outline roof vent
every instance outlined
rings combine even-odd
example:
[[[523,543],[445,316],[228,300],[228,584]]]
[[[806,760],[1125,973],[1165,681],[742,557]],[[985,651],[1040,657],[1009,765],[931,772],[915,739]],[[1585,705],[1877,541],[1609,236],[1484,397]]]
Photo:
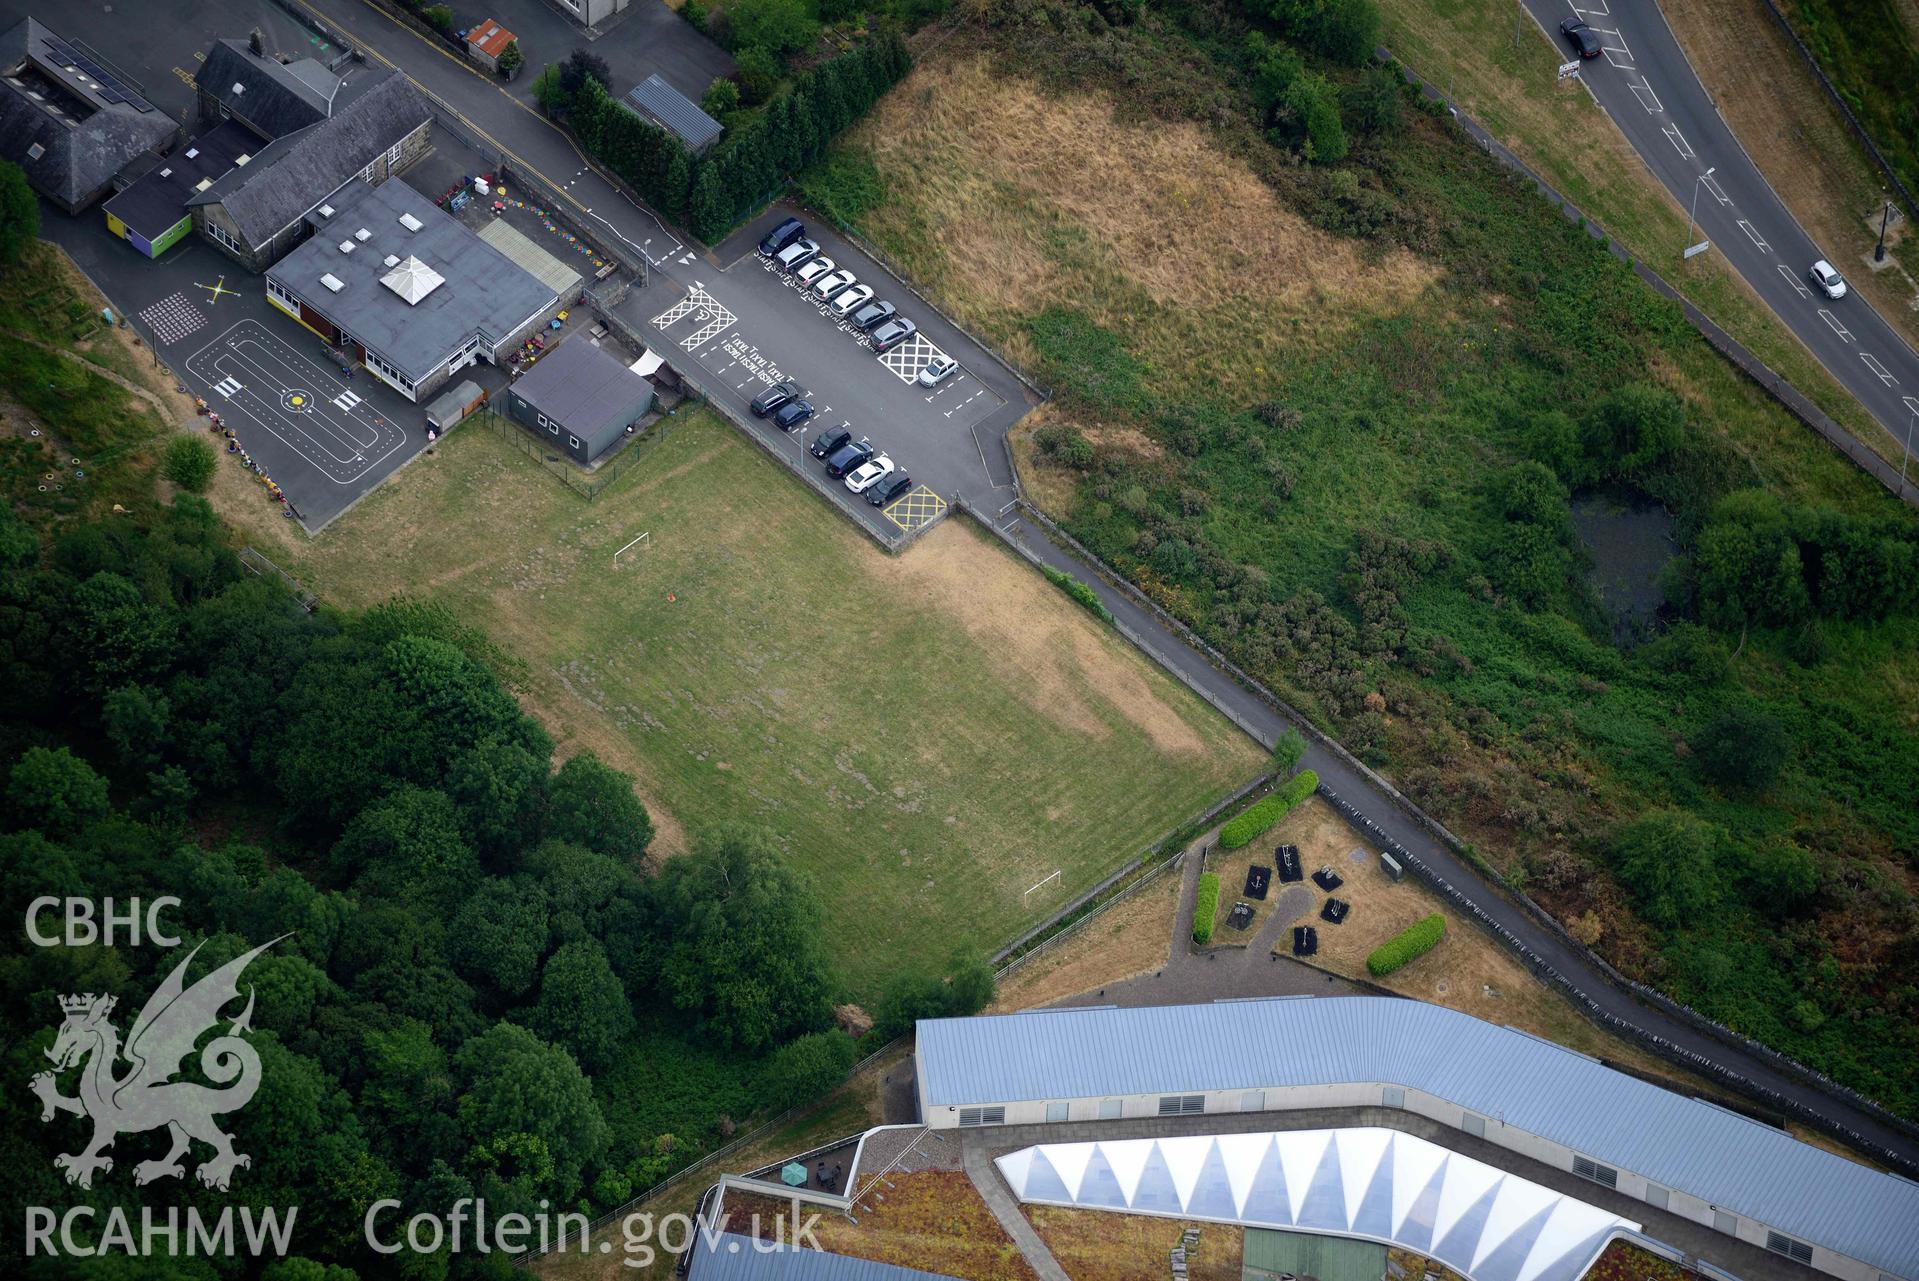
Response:
[[[245,85],[239,82],[235,82],[232,86],[231,92],[236,95],[244,94],[245,90]]]
[[[424,225],[421,220],[409,213],[402,213],[399,218],[401,225],[411,232],[417,232]]]
[[[188,148],[184,156],[189,159],[197,158],[199,152],[198,148]]]
[[[169,167],[163,167],[159,172],[159,176],[163,178],[171,176],[173,170]]]
[[[236,158],[235,163],[236,167],[242,167],[248,164],[252,158],[251,154],[243,153]]]
[[[318,208],[318,212],[322,218],[329,218],[333,216],[335,212],[334,208],[329,204],[323,204]]]
[[[214,181],[210,178],[202,178],[194,188],[196,192],[202,192],[209,188]]]
[[[397,256],[389,254],[384,259],[384,265],[389,268],[396,266],[401,261]]]
[[[370,239],[370,231],[365,228],[360,228],[355,231],[354,236],[357,241],[364,242]]]
[[[358,246],[351,240],[345,240],[340,242],[338,247],[341,253],[346,254],[350,254]]]
[[[324,273],[320,279],[322,284],[332,292],[338,292],[344,288],[344,283],[330,273]]]
[[[36,160],[42,157],[45,153],[46,148],[40,142],[34,142],[27,150],[27,154],[30,159]]]

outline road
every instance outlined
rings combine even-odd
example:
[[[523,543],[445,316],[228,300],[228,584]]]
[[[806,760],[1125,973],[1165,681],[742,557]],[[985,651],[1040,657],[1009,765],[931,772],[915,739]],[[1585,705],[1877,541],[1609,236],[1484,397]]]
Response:
[[[1798,225],[1714,107],[1654,0],[1524,0],[1526,7],[1568,61],[1574,56],[1559,30],[1562,21],[1576,14],[1599,34],[1605,47],[1602,56],[1582,64],[1581,79],[1651,170],[1682,205],[1696,210],[1698,229],[1692,241],[1706,240],[1739,274],[1901,447],[1919,440],[1919,353],[1858,293],[1831,301],[1813,287],[1806,274],[1813,261],[1826,258],[1844,275],[1867,270],[1862,263],[1834,260]],[[1662,250],[1653,262],[1671,277],[1683,272]],[[1683,246],[1674,245],[1669,257],[1676,260]]]

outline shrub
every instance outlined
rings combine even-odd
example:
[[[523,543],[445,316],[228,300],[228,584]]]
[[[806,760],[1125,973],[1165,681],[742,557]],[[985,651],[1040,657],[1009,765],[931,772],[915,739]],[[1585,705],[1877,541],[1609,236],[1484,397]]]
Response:
[[[435,4],[421,11],[421,18],[443,34],[450,34],[455,28],[454,15],[450,7],[444,4]]]
[[[167,478],[180,487],[194,493],[203,492],[211,481],[217,462],[217,455],[209,443],[197,436],[181,435],[174,438],[166,447],[163,458],[163,467]]]
[[[1383,976],[1400,968],[1428,952],[1444,938],[1446,924],[1443,915],[1435,913],[1416,922],[1375,949],[1367,958],[1367,970],[1375,977]]]
[[[1763,709],[1735,702],[1721,709],[1692,739],[1695,759],[1708,776],[1724,787],[1760,792],[1771,786],[1791,756],[1795,747],[1788,729]]]
[[[39,234],[39,217],[37,201],[22,169],[11,162],[0,161],[0,263],[11,264],[17,262],[28,244]]]
[[[496,61],[496,69],[502,76],[509,76],[524,64],[524,56],[516,40],[509,40]]]
[[[1223,849],[1236,849],[1245,846],[1269,829],[1307,797],[1313,794],[1319,784],[1316,771],[1304,770],[1222,827],[1218,841]]]
[[[726,115],[740,108],[740,94],[738,85],[730,79],[718,76],[711,82],[703,95],[700,104],[703,111],[716,120],[723,121]]]
[[[1046,577],[1070,597],[1101,620],[1110,624],[1114,622],[1113,616],[1094,591],[1085,583],[1064,572],[1048,566],[1041,566]]]
[[[1193,920],[1193,941],[1202,946],[1210,942],[1213,935],[1215,918],[1220,894],[1220,880],[1217,873],[1205,872],[1200,876]]]

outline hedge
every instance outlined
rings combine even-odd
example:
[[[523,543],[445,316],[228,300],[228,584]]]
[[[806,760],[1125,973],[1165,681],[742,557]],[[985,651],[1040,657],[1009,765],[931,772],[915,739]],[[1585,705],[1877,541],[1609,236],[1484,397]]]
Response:
[[[1376,977],[1385,975],[1409,963],[1432,949],[1444,937],[1446,925],[1444,916],[1435,912],[1415,923],[1381,945],[1369,955],[1366,962],[1369,973]]]
[[[1116,620],[1092,588],[1084,582],[1065,572],[1042,564],[1041,568],[1044,575],[1070,597],[1091,613],[1110,625]]]
[[[1270,794],[1224,825],[1220,830],[1219,843],[1224,849],[1238,849],[1248,844],[1270,828],[1317,789],[1318,781],[1315,771],[1305,770],[1296,775]]]
[[[1217,873],[1205,872],[1200,875],[1193,919],[1193,940],[1198,946],[1209,943],[1213,935],[1215,918],[1220,894],[1220,880]]]

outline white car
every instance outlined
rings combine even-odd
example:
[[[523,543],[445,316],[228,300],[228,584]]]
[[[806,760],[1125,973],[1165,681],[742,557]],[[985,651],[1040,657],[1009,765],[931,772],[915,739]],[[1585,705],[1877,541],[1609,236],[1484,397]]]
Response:
[[[844,317],[871,299],[875,292],[872,286],[861,284],[857,284],[840,293],[829,303],[828,310],[838,316]]]
[[[882,453],[845,476],[845,485],[854,494],[862,493],[883,479],[895,470],[895,465],[888,455]]]
[[[816,279],[812,286],[815,293],[822,298],[829,298],[855,284],[858,280],[853,272],[843,269]]]
[[[1819,260],[1812,265],[1808,273],[1813,282],[1833,301],[1842,298],[1848,293],[1848,287],[1839,273],[1826,260]]]
[[[834,271],[836,264],[828,257],[821,255],[810,260],[796,270],[795,275],[801,282],[809,284],[823,276]]]
[[[818,253],[820,248],[817,242],[802,238],[778,253],[775,260],[782,268],[790,270]]]
[[[924,387],[936,387],[959,369],[959,363],[949,356],[940,355],[932,358],[922,367],[917,376],[917,382]]]

